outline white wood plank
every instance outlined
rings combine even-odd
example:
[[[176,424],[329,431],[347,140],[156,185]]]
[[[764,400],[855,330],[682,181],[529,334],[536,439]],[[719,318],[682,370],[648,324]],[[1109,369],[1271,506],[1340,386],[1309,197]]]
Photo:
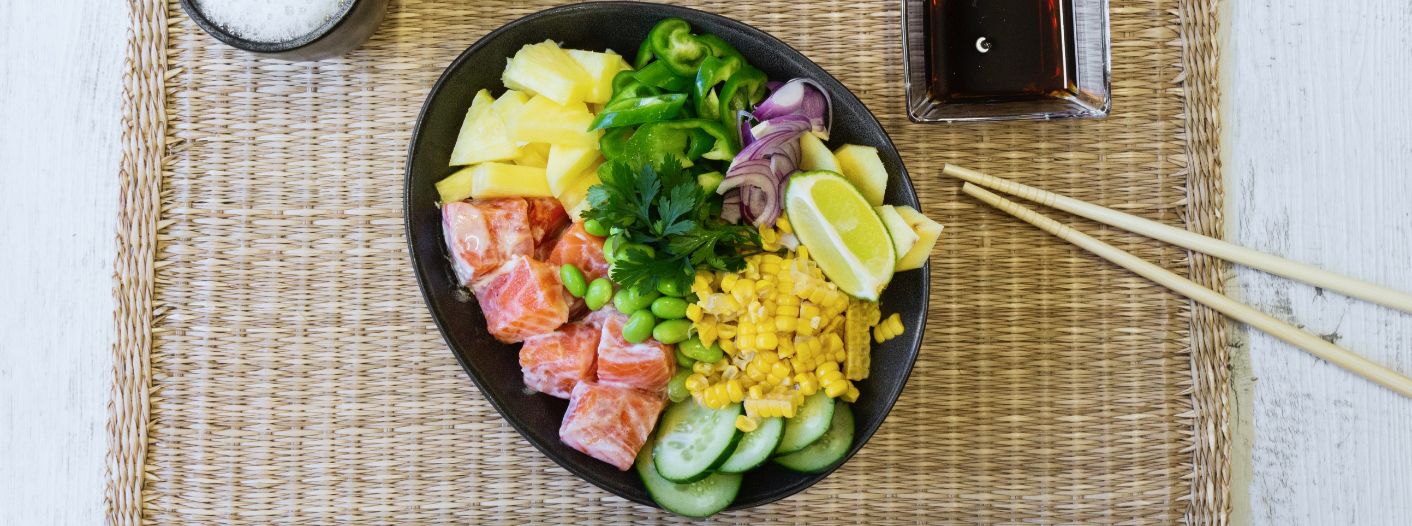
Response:
[[[113,334],[111,297],[119,154],[121,77],[127,19],[125,2],[46,2],[0,1],[0,182],[0,327],[0,474],[0,523],[19,525],[102,524],[106,409],[110,383],[110,348]]]
[[[1412,290],[1412,130],[1412,107],[1406,92],[1412,76],[1412,2],[1363,0],[1347,2],[1233,2],[1225,58],[1225,168],[1231,200],[1230,235],[1242,244],[1403,290]],[[1407,524],[1412,514],[1412,402],[1260,333],[1248,334],[1250,370],[1254,378],[1253,426],[1247,509],[1254,524]],[[1403,372],[1412,374],[1412,316],[1240,268],[1235,274],[1246,301]]]

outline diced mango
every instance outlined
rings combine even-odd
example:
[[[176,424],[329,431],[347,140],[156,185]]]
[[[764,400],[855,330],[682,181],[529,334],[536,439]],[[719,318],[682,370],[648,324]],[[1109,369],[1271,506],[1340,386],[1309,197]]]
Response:
[[[549,192],[543,168],[532,167],[493,162],[479,164],[470,168],[472,183],[471,197],[478,199],[500,197],[552,197]]]
[[[571,219],[578,220],[583,212],[589,208],[587,197],[588,189],[592,186],[600,183],[601,181],[598,175],[598,165],[589,167],[582,175],[576,178],[574,182],[559,198],[561,204],[567,211]]]
[[[459,201],[469,198],[472,194],[474,173],[474,167],[466,167],[439,181],[435,185],[442,203],[447,203]]]
[[[920,213],[920,212],[909,206],[895,206],[896,211],[909,225],[917,235],[918,240],[906,254],[900,257],[895,267],[895,271],[900,271],[920,268],[927,262],[934,247],[942,234],[943,226]]]
[[[534,96],[527,101],[510,124],[510,135],[513,140],[530,143],[541,143],[587,147],[597,150],[601,130],[589,131],[593,116],[582,101],[567,105],[561,105],[543,96]]]
[[[548,156],[550,149],[550,145],[542,143],[529,143],[521,147],[521,154],[514,159],[514,163],[521,166],[527,166],[541,168],[545,168],[548,163]]]
[[[509,159],[518,155],[519,149],[511,138],[506,124],[501,115],[495,108],[495,101],[490,95],[488,91],[483,89],[477,92],[463,122],[449,161],[450,166],[459,166],[488,161]]]
[[[586,70],[571,56],[550,39],[540,43],[523,46],[508,62],[502,74],[502,81],[507,88],[523,91],[545,97],[561,105],[583,102],[592,88],[592,80]]]
[[[612,80],[617,73],[623,70],[631,69],[628,63],[619,55],[611,51],[601,53],[599,52],[570,49],[565,51],[587,72],[590,81],[589,90],[584,99],[586,102],[599,104],[606,103],[612,95]]]
[[[890,236],[897,255],[899,259],[910,251],[920,237],[892,205],[885,205],[874,208],[883,222]]]
[[[546,170],[546,176],[551,193],[557,196],[563,195],[566,189],[573,185],[578,177],[585,175],[585,171],[602,158],[596,149],[581,146],[553,145],[549,149]]]
[[[812,133],[804,133],[800,139],[800,144],[802,153],[799,165],[799,169],[804,171],[821,170],[843,173],[833,154],[822,141]]]
[[[833,153],[842,173],[863,195],[871,205],[878,206],[882,204],[888,180],[888,174],[875,147],[847,144],[837,149]]]

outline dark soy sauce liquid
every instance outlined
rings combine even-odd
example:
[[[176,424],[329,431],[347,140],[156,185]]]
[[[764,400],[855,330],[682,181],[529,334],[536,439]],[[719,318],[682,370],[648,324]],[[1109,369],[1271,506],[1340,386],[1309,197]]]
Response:
[[[926,0],[925,25],[929,89],[931,97],[941,101],[969,102],[1035,100],[1056,97],[1076,89],[1072,10],[1072,0]]]

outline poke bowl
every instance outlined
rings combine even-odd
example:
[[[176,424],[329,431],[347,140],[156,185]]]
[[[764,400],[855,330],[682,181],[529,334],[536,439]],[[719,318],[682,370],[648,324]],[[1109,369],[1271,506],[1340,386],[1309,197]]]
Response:
[[[929,297],[928,256],[941,228],[915,211],[921,207],[901,159],[880,123],[845,86],[804,55],[764,32],[726,17],[681,7],[631,2],[597,2],[548,9],[513,21],[479,39],[450,64],[430,92],[413,131],[406,165],[405,220],[413,268],[428,308],[450,349],[485,397],[528,442],[568,471],[620,497],[691,516],[756,506],[791,496],[828,476],[865,445],[902,393],[920,347]],[[709,503],[672,501],[672,491],[714,492],[724,483],[730,495]],[[706,428],[718,438],[666,440]],[[708,249],[682,240],[690,237],[720,241]],[[752,326],[756,310],[776,329]],[[733,82],[742,70],[757,82]],[[607,282],[612,299],[595,289]],[[725,468],[750,456],[740,470]],[[778,292],[762,292],[779,280]]]

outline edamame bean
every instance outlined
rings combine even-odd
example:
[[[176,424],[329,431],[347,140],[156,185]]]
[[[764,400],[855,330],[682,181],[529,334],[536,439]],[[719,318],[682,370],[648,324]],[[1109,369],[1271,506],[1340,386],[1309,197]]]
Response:
[[[657,320],[649,310],[641,309],[632,313],[622,327],[622,335],[623,339],[631,343],[640,343],[652,336],[653,330]]]
[[[599,237],[607,237],[609,234],[609,229],[596,219],[588,219],[583,224],[583,228],[585,232],[591,235]]]
[[[651,291],[645,295],[636,289],[622,288],[613,297],[614,306],[620,313],[631,314],[639,310],[647,309],[659,295],[656,291]]]
[[[664,278],[659,280],[656,288],[662,295],[669,296],[680,298],[686,295],[685,285],[678,279]]]
[[[670,320],[684,318],[687,307],[687,302],[680,298],[665,296],[656,299],[651,303],[650,308],[654,315],[660,318]]]
[[[624,259],[631,250],[645,255],[646,259],[651,259],[655,257],[655,250],[650,246],[638,243],[622,243],[617,247],[616,260]]]
[[[693,337],[679,343],[676,348],[678,352],[695,361],[707,361],[704,359],[712,357],[708,348],[701,342],[699,338]],[[706,363],[711,363],[716,360],[712,360]]]
[[[682,352],[681,345],[677,345],[674,351],[677,365],[683,368],[689,368],[693,366],[696,361]],[[683,342],[684,345],[686,342]]]
[[[612,283],[608,278],[597,278],[588,285],[587,290],[584,295],[584,300],[587,307],[591,310],[597,310],[604,306],[609,301],[613,294]]]
[[[576,298],[580,298],[584,296],[587,290],[587,284],[585,275],[579,268],[572,264],[565,264],[560,267],[560,276],[561,282],[570,295]]]
[[[690,369],[680,369],[673,376],[668,385],[667,393],[669,398],[672,402],[681,402],[690,397],[690,393],[685,384],[685,380],[693,373]]]
[[[655,325],[652,330],[652,334],[653,338],[662,343],[669,344],[675,344],[683,341],[687,339],[691,325],[690,320],[680,319],[673,319],[660,322]]]
[[[607,238],[603,244],[603,252],[605,260],[610,264],[616,262],[618,258],[618,254],[619,246],[623,244],[623,237],[615,234]]]

